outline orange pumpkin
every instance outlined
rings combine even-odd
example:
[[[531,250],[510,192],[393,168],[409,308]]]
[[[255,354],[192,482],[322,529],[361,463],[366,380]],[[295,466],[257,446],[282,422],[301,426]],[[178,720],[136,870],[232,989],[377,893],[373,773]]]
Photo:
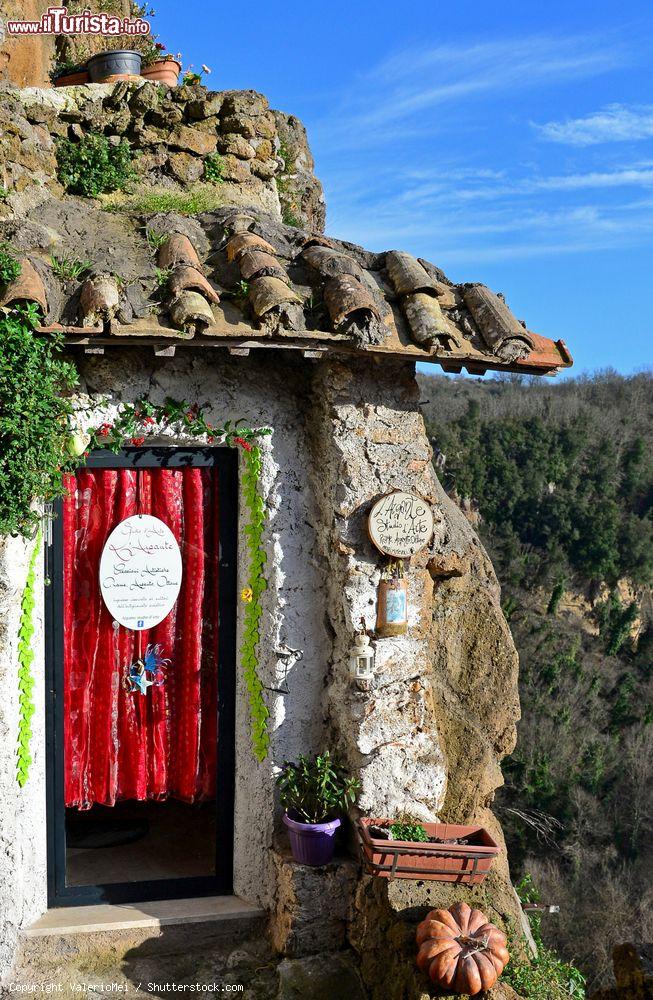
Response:
[[[430,912],[417,928],[417,942],[419,946],[417,963],[422,972],[427,972],[434,983],[448,991],[473,996],[494,986],[509,960],[506,937],[497,927],[490,923],[480,910],[472,908],[463,902],[458,902],[447,910],[439,909]]]

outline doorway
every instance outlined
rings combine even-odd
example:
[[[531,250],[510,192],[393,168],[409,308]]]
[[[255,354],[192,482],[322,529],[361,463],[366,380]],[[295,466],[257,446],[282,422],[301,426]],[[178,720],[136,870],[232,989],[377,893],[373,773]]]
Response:
[[[237,453],[221,448],[132,448],[118,453],[94,451],[85,465],[67,479],[65,495],[55,511],[51,542],[46,548],[47,788],[48,796],[48,890],[50,906],[132,902],[231,893],[233,880],[234,714],[236,642]]]

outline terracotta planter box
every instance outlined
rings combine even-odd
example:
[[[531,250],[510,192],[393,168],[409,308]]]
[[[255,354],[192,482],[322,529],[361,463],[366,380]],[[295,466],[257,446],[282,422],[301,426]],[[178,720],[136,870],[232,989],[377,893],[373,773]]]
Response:
[[[166,85],[170,87],[176,87],[181,70],[181,64],[176,60],[169,58],[158,60],[151,64],[142,68],[141,72],[141,76],[146,79]]]
[[[463,884],[478,884],[482,882],[490,869],[493,858],[499,854],[500,847],[481,826],[429,823],[422,824],[430,837],[436,837],[440,840],[462,839],[469,840],[468,844],[421,843],[395,841],[372,837],[369,832],[369,826],[388,827],[393,822],[387,819],[361,818],[357,824],[363,867],[367,873],[387,878],[401,878],[417,880],[451,882]]]
[[[57,87],[80,86],[89,83],[90,77],[87,70],[66,74],[56,78],[54,81],[54,86]]]

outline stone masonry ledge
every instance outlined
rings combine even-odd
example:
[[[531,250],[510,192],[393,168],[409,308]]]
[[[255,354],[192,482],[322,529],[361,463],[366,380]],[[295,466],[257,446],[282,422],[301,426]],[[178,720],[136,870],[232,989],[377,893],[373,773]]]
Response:
[[[145,903],[113,905],[105,904],[51,909],[32,925],[21,932],[24,938],[40,938],[70,934],[85,934],[136,929],[154,929],[168,926],[207,923],[222,923],[226,925],[243,920],[259,921],[265,917],[265,911],[234,896],[213,897],[158,901]]]

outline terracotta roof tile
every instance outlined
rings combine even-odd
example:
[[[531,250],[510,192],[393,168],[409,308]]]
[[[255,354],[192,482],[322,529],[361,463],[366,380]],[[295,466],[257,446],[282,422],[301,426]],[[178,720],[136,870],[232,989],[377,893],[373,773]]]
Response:
[[[225,208],[190,219],[158,213],[156,227],[172,233],[158,251],[157,266],[170,272],[163,311],[150,249],[141,229],[125,237],[119,258],[95,253],[96,276],[74,289],[53,279],[45,249],[37,244],[18,281],[6,290],[4,301],[35,300],[48,318],[45,330],[63,329],[70,344],[153,343],[177,342],[225,345],[234,351],[266,346],[303,351],[310,358],[319,352],[364,353],[440,363],[445,370],[508,371],[548,374],[573,363],[564,343],[531,333],[517,320],[500,297],[481,285],[453,285],[436,265],[397,250],[378,254],[317,234],[304,233],[268,215]],[[95,302],[108,267],[118,275],[117,290],[104,289],[105,301]],[[78,256],[93,259],[93,251],[81,243]],[[73,218],[70,224],[75,231],[85,232],[83,219],[77,228]],[[71,200],[67,212],[74,215],[76,202]],[[205,271],[197,249],[208,262]]]
[[[435,282],[417,259],[406,253],[391,250],[386,256],[386,268],[395,291],[399,296],[419,292],[436,292]]]
[[[534,345],[529,333],[514,316],[501,297],[491,291],[486,286],[479,284],[464,285],[463,291],[465,302],[471,312],[484,340],[491,352],[507,361],[519,361],[532,352]]]
[[[194,291],[200,294],[209,302],[217,304],[220,300],[219,295],[204,276],[197,268],[186,265],[182,265],[174,268],[168,282],[168,288],[171,296],[175,298],[185,291]]]
[[[231,238],[226,246],[227,258],[230,261],[237,260],[242,253],[249,251],[255,250],[275,255],[275,248],[263,238],[251,232],[245,232],[237,235]]]
[[[19,261],[21,268],[19,276],[7,286],[0,304],[6,306],[16,302],[33,303],[39,306],[44,316],[48,314],[48,299],[43,281],[37,270],[26,257],[21,257]]]

